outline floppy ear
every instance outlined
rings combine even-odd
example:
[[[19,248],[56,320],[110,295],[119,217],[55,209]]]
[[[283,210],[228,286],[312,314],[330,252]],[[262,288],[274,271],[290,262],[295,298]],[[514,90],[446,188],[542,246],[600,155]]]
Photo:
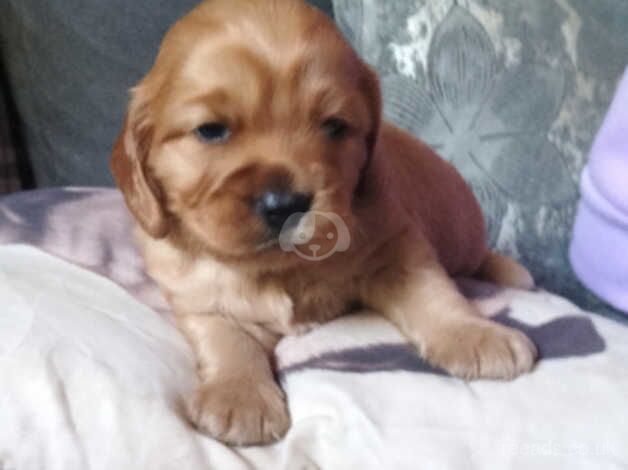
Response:
[[[368,132],[366,137],[367,155],[366,161],[361,171],[360,179],[356,193],[361,195],[365,190],[366,174],[372,161],[380,131],[382,118],[382,96],[379,78],[375,72],[367,65],[363,64],[364,69],[360,85],[362,92],[366,98],[371,116],[371,127]]]
[[[146,171],[146,162],[150,151],[153,134],[153,128],[149,118],[148,107],[140,101],[141,90],[136,89],[122,130],[113,148],[111,160],[111,169],[116,181],[124,196],[127,206],[145,231],[154,238],[162,238],[166,236],[169,230],[169,225],[162,206],[158,187]]]

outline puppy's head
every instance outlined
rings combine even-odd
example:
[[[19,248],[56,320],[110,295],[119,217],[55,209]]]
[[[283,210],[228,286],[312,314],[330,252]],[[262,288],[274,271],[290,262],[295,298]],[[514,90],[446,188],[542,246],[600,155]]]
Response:
[[[279,235],[299,224],[297,214],[313,211],[337,214],[352,229],[352,206],[374,147],[380,119],[380,100],[378,79],[349,46],[332,23],[322,13],[299,0],[206,0],[168,31],[152,71],[134,88],[125,125],[112,154],[112,169],[128,205],[145,231],[155,238],[170,236],[224,258],[247,259],[271,254],[284,257],[278,242]],[[311,239],[325,243],[328,227],[320,227],[321,240]]]

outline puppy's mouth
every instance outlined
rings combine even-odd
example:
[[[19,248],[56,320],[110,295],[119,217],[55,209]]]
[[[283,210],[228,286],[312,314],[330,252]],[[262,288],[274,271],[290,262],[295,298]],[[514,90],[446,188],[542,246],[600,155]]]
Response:
[[[255,252],[258,253],[266,252],[278,247],[279,245],[279,240],[277,236],[275,236],[275,237],[268,240],[259,244],[255,246]]]

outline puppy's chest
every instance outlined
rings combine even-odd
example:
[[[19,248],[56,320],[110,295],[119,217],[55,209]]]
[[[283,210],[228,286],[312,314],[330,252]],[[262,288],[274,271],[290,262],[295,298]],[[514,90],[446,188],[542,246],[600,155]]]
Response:
[[[185,259],[169,245],[152,246],[145,246],[145,256],[149,273],[159,283],[175,313],[179,315],[206,315],[217,314],[231,316],[242,322],[259,324],[280,334],[290,334],[302,332],[309,325],[328,321],[346,312],[351,300],[351,288],[349,283],[328,282],[296,276],[280,279],[257,279],[245,276],[240,272],[209,259],[189,261]]]
[[[325,323],[347,312],[354,300],[352,282],[339,282],[333,283],[300,279],[295,279],[291,282],[287,283],[283,286],[287,295],[291,298],[293,306],[293,324]]]
[[[170,283],[170,302],[176,312],[186,314],[216,314],[229,315],[244,323],[256,323],[283,335],[296,334],[306,331],[312,325],[326,322],[347,312],[350,302],[349,289],[308,282],[291,282],[287,284],[279,284],[275,282],[262,282],[243,277],[236,273],[212,269],[211,273],[206,270],[196,270],[190,273],[182,283]]]

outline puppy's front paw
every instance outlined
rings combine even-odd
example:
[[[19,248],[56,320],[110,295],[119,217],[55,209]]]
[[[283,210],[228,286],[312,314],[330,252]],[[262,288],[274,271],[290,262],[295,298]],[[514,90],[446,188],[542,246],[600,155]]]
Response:
[[[188,415],[194,424],[203,432],[216,439],[231,445],[254,445],[267,444],[278,440],[285,435],[291,423],[283,391],[274,381],[266,379],[257,382],[247,379],[203,383],[190,401],[186,402]]]
[[[427,361],[434,365],[442,368],[454,376],[469,380],[485,378],[510,380],[532,369],[537,356],[537,349],[530,339],[524,334],[514,329],[497,324],[484,321],[474,321],[451,327],[434,338],[431,338],[429,344],[424,349],[424,355]]]

